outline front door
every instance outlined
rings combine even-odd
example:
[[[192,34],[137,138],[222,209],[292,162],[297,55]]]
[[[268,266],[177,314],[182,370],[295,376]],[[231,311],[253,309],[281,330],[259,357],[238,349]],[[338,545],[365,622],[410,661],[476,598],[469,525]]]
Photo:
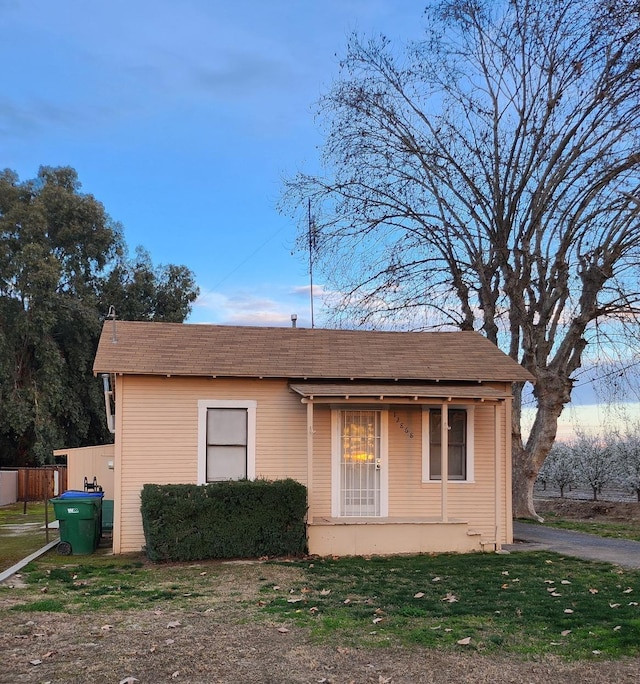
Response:
[[[381,516],[381,478],[382,460],[381,437],[381,412],[373,410],[341,410],[340,414],[339,481],[339,516]]]

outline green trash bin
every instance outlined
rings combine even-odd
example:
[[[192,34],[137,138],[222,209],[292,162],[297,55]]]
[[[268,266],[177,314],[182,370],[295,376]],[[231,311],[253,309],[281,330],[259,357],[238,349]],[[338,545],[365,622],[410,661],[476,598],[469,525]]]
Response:
[[[113,531],[114,502],[114,500],[104,499],[102,501],[102,522],[101,529],[102,533],[109,533]]]
[[[51,499],[56,517],[59,521],[60,535],[60,542],[57,547],[60,554],[65,555],[83,555],[90,554],[97,548],[101,533],[101,516],[102,494],[70,491],[63,493],[60,497]]]

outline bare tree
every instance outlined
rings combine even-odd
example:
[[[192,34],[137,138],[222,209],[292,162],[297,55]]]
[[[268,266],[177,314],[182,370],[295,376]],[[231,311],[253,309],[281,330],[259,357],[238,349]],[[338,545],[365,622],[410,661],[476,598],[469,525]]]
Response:
[[[334,290],[334,320],[367,327],[391,326],[416,329],[451,327],[480,330],[533,374],[536,416],[526,442],[520,428],[523,385],[515,386],[513,423],[514,513],[521,517],[536,516],[533,501],[534,480],[555,439],[558,418],[570,398],[576,374],[592,349],[614,353],[626,327],[636,334],[639,309],[640,215],[640,26],[638,1],[552,0],[445,0],[428,6],[424,39],[397,52],[385,37],[368,41],[353,37],[341,66],[341,76],[320,103],[320,116],[327,129],[323,153],[325,175],[300,174],[286,182],[284,205],[304,215],[310,200],[314,211],[315,264]],[[300,247],[309,246],[306,222],[301,222]]]

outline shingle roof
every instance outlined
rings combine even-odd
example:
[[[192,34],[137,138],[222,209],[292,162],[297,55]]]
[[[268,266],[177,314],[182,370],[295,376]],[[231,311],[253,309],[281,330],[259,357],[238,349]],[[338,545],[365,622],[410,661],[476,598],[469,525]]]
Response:
[[[329,383],[290,383],[290,388],[300,396],[313,399],[357,398],[398,398],[421,399],[426,398],[453,399],[485,399],[489,400],[502,399],[512,396],[510,391],[506,391],[477,383],[465,385],[450,385],[441,383],[409,384],[398,382],[380,384],[345,383],[341,384]]]
[[[478,332],[401,332],[262,327],[251,327],[118,321],[107,321],[104,325],[94,364],[94,373],[236,377],[273,377],[315,379],[513,381],[533,380],[529,373]]]

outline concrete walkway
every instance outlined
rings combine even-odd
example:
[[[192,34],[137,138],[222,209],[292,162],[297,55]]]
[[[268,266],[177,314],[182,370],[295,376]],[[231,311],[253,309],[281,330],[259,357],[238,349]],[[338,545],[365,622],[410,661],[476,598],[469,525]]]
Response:
[[[542,524],[533,524],[514,521],[514,544],[505,546],[505,550],[535,550],[542,549],[590,560],[609,562],[628,568],[640,568],[640,542],[620,539],[607,538],[585,533],[548,527]]]
[[[53,548],[59,543],[60,539],[56,539],[49,542],[44,546],[4,571],[0,573],[0,583],[1,583],[7,580],[13,575],[24,567],[29,563]]]

